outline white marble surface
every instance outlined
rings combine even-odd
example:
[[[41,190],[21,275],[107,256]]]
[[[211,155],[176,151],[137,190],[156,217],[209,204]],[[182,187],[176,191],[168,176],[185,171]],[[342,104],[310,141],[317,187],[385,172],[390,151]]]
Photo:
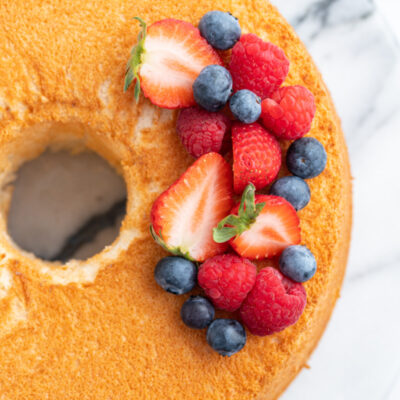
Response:
[[[348,143],[354,179],[354,218],[353,237],[349,264],[341,296],[329,325],[318,347],[309,361],[310,368],[303,371],[282,397],[283,400],[357,400],[400,400],[400,214],[398,205],[400,193],[399,153],[400,145],[400,25],[397,21],[400,17],[400,0],[377,0],[376,4],[369,0],[275,0],[275,4],[294,26],[314,57],[331,91],[343,124]],[[99,213],[111,204],[93,199]],[[73,224],[69,224],[63,235],[73,234]],[[102,197],[107,188],[104,184],[98,195]],[[71,213],[81,212],[77,201],[77,209]],[[392,32],[398,32],[398,38]]]

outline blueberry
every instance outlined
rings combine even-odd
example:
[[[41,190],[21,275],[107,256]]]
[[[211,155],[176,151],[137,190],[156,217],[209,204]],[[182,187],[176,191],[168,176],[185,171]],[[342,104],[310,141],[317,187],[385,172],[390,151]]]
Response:
[[[291,279],[297,282],[304,282],[308,280],[313,277],[316,271],[317,266],[316,261],[314,256],[309,249],[305,246],[298,245],[294,245],[286,248],[282,253],[279,262],[280,271],[285,275]]]
[[[207,327],[213,320],[215,315],[215,311],[213,306],[210,301],[205,298],[201,296],[192,296],[187,300],[186,300],[181,309],[181,317],[184,323],[189,327],[195,329],[203,329]]]
[[[327,155],[325,150],[321,143],[317,139],[310,137],[304,137],[293,142],[289,148],[286,157],[286,161],[287,167],[291,173],[304,179],[314,178],[320,174],[325,168],[327,160]]]
[[[241,29],[237,19],[228,12],[216,11],[210,11],[203,16],[199,24],[199,29],[202,35],[210,45],[219,50],[226,50],[232,48],[236,42],[241,38]]]
[[[296,210],[300,210],[306,206],[309,203],[311,194],[308,184],[302,179],[296,176],[288,176],[282,178],[278,180],[272,185],[270,190],[270,194],[282,197],[292,204]]]
[[[194,98],[199,105],[211,112],[215,112],[224,107],[228,100],[228,99],[232,92],[232,79],[228,70],[222,66],[216,65],[209,65],[202,70],[196,79],[193,85]]]
[[[215,319],[209,326],[207,332],[207,341],[210,346],[220,354],[224,356],[230,356],[236,353],[242,349],[246,342],[246,333],[244,328],[238,321],[230,319]]]
[[[234,116],[242,122],[249,124],[257,121],[260,116],[261,112],[261,100],[256,94],[246,89],[237,91],[231,98],[230,101],[230,108]]]
[[[168,292],[178,295],[186,293],[192,290],[196,283],[197,277],[197,269],[194,263],[182,257],[174,257],[170,256],[162,259],[157,263],[154,274],[156,282],[165,290]]]

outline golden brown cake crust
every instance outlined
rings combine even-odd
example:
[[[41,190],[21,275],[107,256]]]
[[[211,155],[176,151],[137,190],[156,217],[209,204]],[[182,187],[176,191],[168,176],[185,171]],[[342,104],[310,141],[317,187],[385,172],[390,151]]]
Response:
[[[351,223],[351,182],[346,146],[330,96],[313,62],[293,30],[270,4],[261,0],[211,1],[143,0],[139,1],[115,0],[13,0],[0,4],[0,391],[0,399],[105,399],[202,399],[213,400],[276,399],[303,366],[322,333],[338,296],[347,258]],[[263,338],[249,335],[245,349],[231,358],[220,357],[207,346],[204,333],[187,329],[179,319],[179,310],[186,296],[176,297],[163,292],[153,281],[153,267],[165,253],[151,240],[148,229],[150,207],[157,195],[174,181],[192,161],[180,144],[174,129],[175,113],[154,108],[145,99],[135,108],[132,93],[122,94],[125,64],[139,27],[131,18],[138,15],[150,23],[168,16],[196,23],[204,13],[215,8],[230,11],[238,17],[244,32],[253,32],[283,48],[292,64],[286,84],[302,84],[309,88],[316,98],[317,110],[310,135],[320,139],[328,152],[328,166],[322,175],[309,181],[312,197],[310,204],[300,213],[303,241],[315,254],[318,264],[317,275],[306,284],[308,302],[305,312],[297,324],[278,334]],[[76,152],[86,145],[108,159],[125,178],[129,195],[127,215],[116,243],[86,262],[71,262],[63,266],[47,264],[17,249],[5,232],[7,211],[12,190],[9,183],[21,163],[40,154],[49,144],[54,148],[67,147]],[[277,262],[273,260],[259,264],[264,265]]]

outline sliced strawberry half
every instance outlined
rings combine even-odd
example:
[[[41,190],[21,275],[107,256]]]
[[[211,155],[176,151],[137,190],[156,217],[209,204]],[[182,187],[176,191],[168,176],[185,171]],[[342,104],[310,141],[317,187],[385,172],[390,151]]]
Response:
[[[233,208],[230,215],[222,220],[214,230],[213,236],[215,241],[219,243],[223,243],[229,241],[233,249],[243,257],[251,259],[261,259],[270,257],[279,254],[288,246],[299,244],[301,239],[300,228],[300,221],[296,211],[291,204],[284,199],[278,196],[266,195],[255,195],[255,185],[249,184],[243,193],[241,202]]]
[[[227,216],[233,205],[232,174],[231,168],[221,155],[217,153],[208,153],[199,158],[172,186],[160,195],[153,205],[151,213],[152,224],[151,229],[154,239],[169,252],[178,255],[182,255],[192,260],[203,261],[218,254],[223,253],[228,247],[226,243],[216,243],[213,239],[213,230],[221,219]]]
[[[187,107],[195,105],[192,87],[193,83],[203,68],[211,64],[217,64],[222,65],[222,61],[217,53],[200,34],[199,30],[188,22],[172,19],[165,19],[154,23],[147,28],[143,20],[137,18],[143,27],[139,34],[137,44],[132,50],[130,59],[127,66],[125,81],[125,91],[135,79],[135,97],[137,101],[141,89],[146,97],[154,104],[164,108],[174,109]]]

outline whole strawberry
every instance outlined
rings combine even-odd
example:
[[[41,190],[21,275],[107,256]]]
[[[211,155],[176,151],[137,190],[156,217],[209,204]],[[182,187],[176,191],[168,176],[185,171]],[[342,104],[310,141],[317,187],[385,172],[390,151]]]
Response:
[[[263,99],[269,96],[279,88],[284,81],[289,71],[289,62],[282,49],[269,42],[265,42],[254,34],[244,34],[232,49],[232,56],[229,68],[233,81],[233,90],[249,89]]]
[[[316,108],[313,94],[309,90],[302,86],[288,86],[279,88],[270,98],[263,100],[261,117],[263,125],[281,139],[294,140],[301,138],[310,131],[312,121],[315,114]]]
[[[278,142],[275,137],[264,129],[260,124],[256,123],[251,124],[235,123],[232,129],[233,159],[234,183],[234,189],[236,193],[241,194],[248,183],[253,183],[256,189],[261,189],[270,183],[276,178],[281,166],[281,149]]]
[[[243,322],[252,334],[260,336],[269,335],[273,333],[278,332],[297,322],[301,315],[306,305],[306,291],[302,285],[291,280],[282,275],[279,271],[271,267],[268,267],[261,270],[257,276],[255,284],[240,308],[240,315]]]
[[[198,274],[198,283],[204,290],[206,294],[217,308],[229,311],[234,311],[238,309],[249,292],[252,288],[255,282],[257,271],[256,266],[247,259],[231,254],[225,254],[211,258],[201,265]]]
[[[205,109],[198,107],[191,107],[181,111],[178,118],[177,125],[177,132],[185,148],[192,156],[197,158],[209,152],[220,152],[226,140],[228,131],[230,130],[231,122],[227,116],[219,112],[215,113],[206,111]]]

